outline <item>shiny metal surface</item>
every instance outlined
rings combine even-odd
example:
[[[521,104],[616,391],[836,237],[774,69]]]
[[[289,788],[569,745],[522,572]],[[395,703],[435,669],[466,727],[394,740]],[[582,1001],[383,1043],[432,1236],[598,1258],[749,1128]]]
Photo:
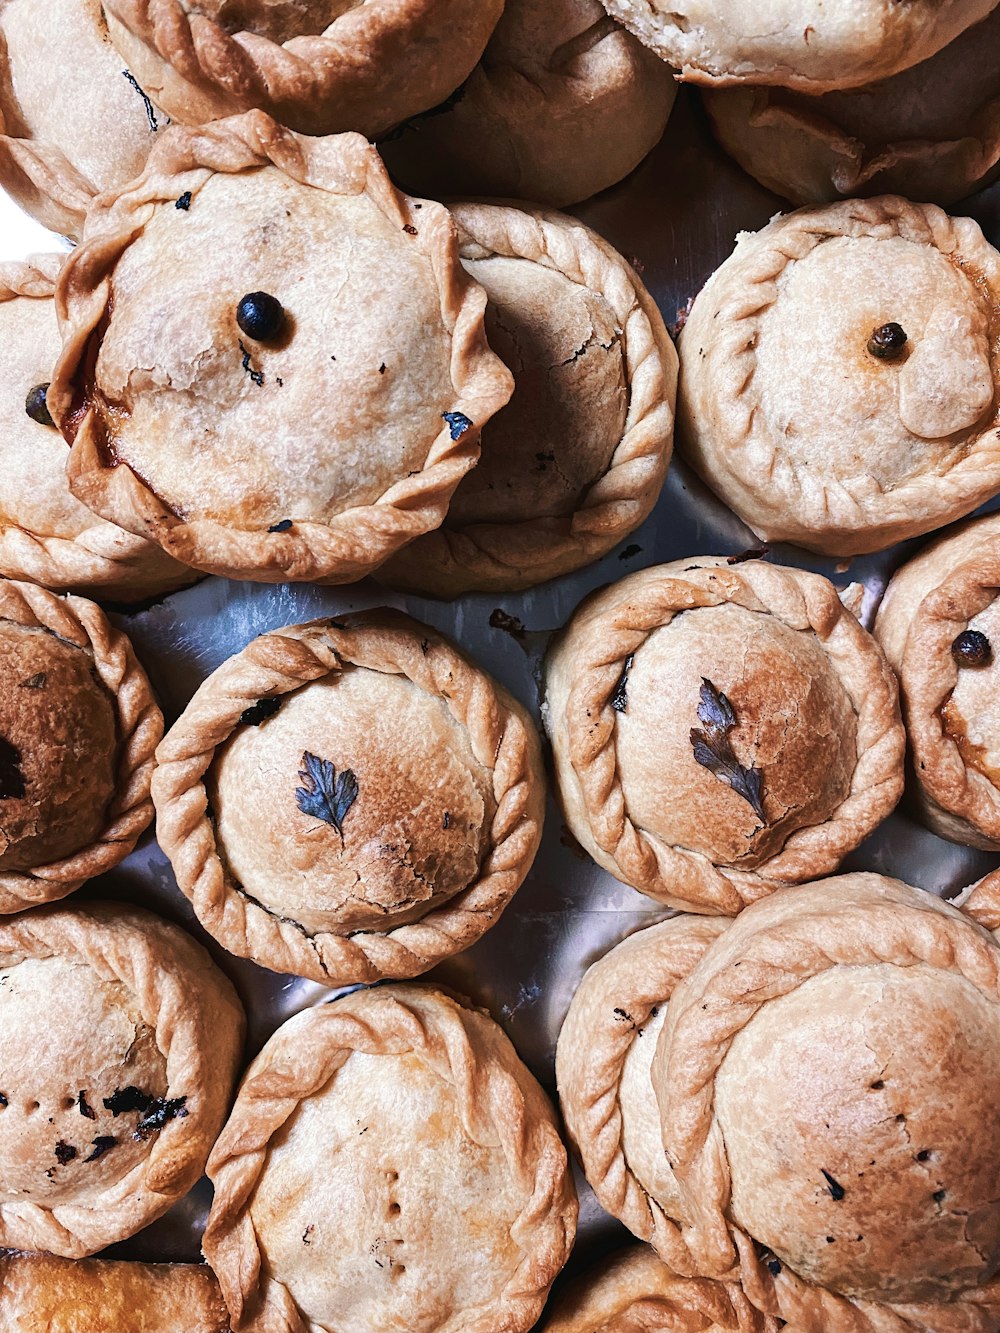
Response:
[[[579,573],[522,594],[466,596],[452,605],[393,594],[370,580],[343,590],[300,585],[273,587],[209,579],[144,610],[115,613],[148,669],[170,722],[210,671],[264,630],[346,610],[384,604],[399,606],[450,634],[529,706],[538,706],[541,660],[548,639],[588,591],[643,566],[687,555],[738,552],[757,544],[748,530],[675,460],[658,507],[645,525],[603,561]],[[657,905],[598,869],[567,837],[556,804],[551,799],[540,857],[500,924],[472,949],[429,974],[488,1007],[542,1083],[552,1090],[554,1042],[574,989],[587,965],[631,931],[661,914]],[[684,89],[661,145],[627,182],[574,211],[614,243],[639,269],[669,323],[731,249],[736,231],[761,227],[782,204],[747,177],[714,146],[695,97]],[[332,991],[229,957],[200,931],[159,847],[150,836],[117,872],[87,885],[80,897],[118,897],[142,903],[188,926],[208,947],[237,986],[250,1015],[249,1058],[290,1014],[331,997]],[[903,808],[849,858],[844,868],[882,871],[948,896],[998,864],[1000,858],[947,844],[918,826]],[[165,1218],[111,1252],[120,1257],[159,1259],[196,1258],[210,1191],[205,1181]],[[842,587],[853,582],[864,585],[862,619],[869,625],[888,576],[919,542],[839,565],[786,547],[774,547],[770,559],[820,570]],[[623,1230],[603,1214],[582,1182],[580,1255],[613,1241]],[[1000,184],[966,205],[995,244],[1000,238]],[[0,200],[0,253],[10,258],[40,247],[16,230],[9,201]],[[523,635],[490,627],[490,615],[499,607],[525,626]]]

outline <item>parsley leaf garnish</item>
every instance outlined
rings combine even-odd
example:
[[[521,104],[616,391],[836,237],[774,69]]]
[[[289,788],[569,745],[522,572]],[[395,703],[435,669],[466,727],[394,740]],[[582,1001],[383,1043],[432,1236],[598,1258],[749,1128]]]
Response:
[[[690,735],[695,760],[710,771],[750,804],[762,824],[766,825],[767,819],[762,802],[762,771],[752,765],[748,768],[740,764],[732,748],[728,733],[738,724],[731,702],[706,678],[702,678],[698,717],[704,728],[691,728]]]
[[[333,762],[319,757],[307,751],[303,753],[301,769],[299,775],[305,785],[297,788],[295,794],[298,807],[302,812],[331,824],[343,838],[343,821],[358,795],[359,787],[353,770],[345,769],[338,776]]]

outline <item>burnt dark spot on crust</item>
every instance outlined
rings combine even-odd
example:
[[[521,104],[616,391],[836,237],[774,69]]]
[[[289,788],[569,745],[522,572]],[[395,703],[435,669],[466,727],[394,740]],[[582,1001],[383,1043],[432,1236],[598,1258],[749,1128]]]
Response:
[[[284,533],[290,530],[293,526],[293,519],[284,519],[267,528],[269,533]]]
[[[133,1085],[115,1090],[111,1097],[103,1099],[103,1104],[106,1109],[111,1111],[113,1116],[117,1116],[134,1112],[145,1112],[153,1102],[153,1097]]]
[[[755,548],[751,548],[738,554],[727,557],[727,565],[736,565],[748,561],[764,559],[769,553],[769,548],[766,546],[760,546]]]
[[[460,412],[442,412],[442,417],[448,425],[452,441],[458,441],[475,424],[466,415]]]
[[[86,1118],[92,1120],[96,1120],[97,1116],[95,1111],[89,1104],[87,1100],[85,1090],[81,1090],[78,1094],[77,1103],[80,1114]]]
[[[410,235],[417,235],[417,228],[411,224],[406,224],[402,227],[404,232]]]
[[[617,712],[623,714],[627,713],[628,707],[628,697],[627,692],[628,678],[634,659],[634,654],[630,654],[625,661],[623,669],[611,699],[611,707]]]
[[[443,830],[448,830],[451,823],[450,813],[446,810],[443,815],[442,826]]]
[[[112,1136],[98,1136],[92,1143],[92,1150],[88,1157],[83,1159],[85,1163],[92,1162],[98,1160],[114,1147],[117,1146],[118,1141],[116,1137]]]
[[[158,130],[159,126],[151,100],[132,73],[127,69],[122,71],[123,76],[139,95],[143,102],[150,130],[155,134]]]
[[[43,688],[46,683],[47,677],[45,672],[37,672],[29,678],[21,682],[20,688],[24,688],[32,690],[37,690]]]
[[[253,383],[259,387],[263,385],[264,381],[264,377],[263,372],[253,369],[251,365],[251,356],[241,339],[238,344],[242,355],[242,368],[249,376]]]
[[[175,201],[175,209],[185,212],[189,210],[192,200],[192,191],[186,191]]]
[[[158,1098],[152,1102],[140,1121],[133,1135],[135,1141],[145,1141],[152,1133],[160,1131],[171,1120],[185,1117],[189,1114],[186,1108],[187,1096],[174,1099]]]
[[[54,1153],[60,1165],[64,1165],[74,1160],[78,1154],[78,1150],[73,1146],[61,1140],[55,1144]]]
[[[5,738],[0,737],[0,799],[19,799],[24,797],[26,793],[25,779],[20,767],[22,757],[20,750]]]
[[[250,706],[241,713],[240,720],[241,724],[257,727],[277,713],[282,705],[283,700],[282,696],[259,699],[256,704]]]
[[[826,1181],[832,1200],[840,1202],[845,1196],[845,1191],[843,1186],[837,1182],[829,1172],[821,1168],[821,1172]]]

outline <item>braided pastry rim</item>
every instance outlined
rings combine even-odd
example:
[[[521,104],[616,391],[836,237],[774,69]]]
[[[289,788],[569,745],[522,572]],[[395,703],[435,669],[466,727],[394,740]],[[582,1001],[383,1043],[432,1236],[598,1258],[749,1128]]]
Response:
[[[866,473],[863,477],[875,490],[857,496],[840,480],[820,481],[814,466],[797,464],[768,431],[755,383],[762,318],[779,300],[778,283],[785,271],[830,238],[898,238],[933,247],[954,260],[982,304],[984,294],[990,307],[991,363],[995,382],[1000,375],[1000,358],[994,346],[997,332],[996,294],[1000,292],[1000,257],[971,218],[952,218],[932,204],[917,205],[895,195],[868,200],[850,199],[781,216],[744,241],[716,271],[697,297],[679,340],[678,438],[680,450],[703,479],[758,535],[768,541],[787,540],[827,555],[860,555],[950,523],[992,496],[1000,483],[1000,429],[997,424],[998,396],[995,389],[990,427],[978,423],[952,440],[955,459],[945,471],[933,467],[883,492]],[[704,348],[697,346],[702,311],[717,307]],[[726,408],[725,424],[720,426],[719,403]],[[715,294],[721,285],[726,293],[721,300]]]
[[[479,459],[479,429],[511,396],[510,372],[488,347],[484,330],[485,292],[465,274],[457,257],[457,233],[446,209],[433,202],[412,200],[395,189],[374,148],[355,132],[314,141],[285,129],[262,112],[250,112],[198,128],[170,126],[151,151],[144,174],[123,189],[98,196],[88,216],[87,236],[65,263],[55,292],[64,345],[49,390],[49,404],[70,445],[68,473],[71,492],[101,516],[155,542],[181,563],[222,576],[266,582],[353,582],[365,576],[407,542],[440,524],[458,482]],[[454,394],[448,415],[471,422],[455,437],[447,420],[429,444],[422,470],[394,481],[377,501],[344,509],[327,521],[297,520],[290,531],[274,533],[207,518],[182,519],[124,460],[112,466],[93,384],[95,354],[111,302],[114,266],[141,233],[157,206],[200,191],[214,173],[238,174],[271,167],[298,183],[337,195],[363,195],[425,256],[439,295],[442,324],[451,339],[450,374]]]
[[[7,134],[4,115],[0,107],[0,184],[33,217],[52,230],[76,240],[82,232],[87,210],[93,198],[98,192],[88,179],[73,165],[56,144]]]
[[[105,980],[117,980],[133,995],[165,1061],[169,1096],[186,1096],[186,1115],[169,1120],[157,1133],[145,1159],[87,1203],[57,1203],[50,1207],[24,1200],[0,1204],[0,1245],[10,1249],[39,1250],[78,1259],[124,1239],[160,1216],[197,1182],[225,1119],[242,1054],[245,1018],[234,988],[201,947],[179,927],[143,909],[118,903],[91,902],[77,907],[59,905],[0,920],[0,965],[6,968],[23,959],[67,956],[83,960]]]
[[[216,1191],[204,1238],[204,1252],[220,1282],[235,1327],[287,1333],[309,1333],[316,1327],[299,1310],[289,1289],[264,1263],[248,1204],[267,1163],[269,1142],[295,1114],[301,1102],[322,1092],[354,1052],[376,1055],[416,1054],[454,1091],[467,1137],[484,1145],[499,1146],[524,1199],[524,1208],[510,1230],[521,1256],[501,1295],[475,1310],[457,1312],[442,1328],[467,1333],[494,1333],[499,1327],[520,1333],[534,1325],[552,1282],[568,1257],[575,1235],[578,1207],[565,1147],[558,1135],[553,1107],[492,1017],[424,983],[364,989],[300,1013],[278,1029],[244,1075],[229,1119],[210,1157],[207,1170]]]
[[[540,843],[544,812],[545,788],[539,738],[524,708],[442,634],[398,612],[384,608],[287,627],[264,634],[222,665],[204,682],[159,747],[152,786],[159,842],[172,864],[179,885],[205,929],[231,953],[249,958],[266,967],[335,986],[417,975],[474,943],[496,922],[527,875]],[[308,932],[301,924],[277,915],[239,887],[220,854],[204,780],[218,749],[239,726],[242,713],[261,699],[279,696],[340,672],[345,664],[404,676],[434,697],[443,697],[454,720],[464,729],[477,761],[491,773],[496,809],[490,831],[490,845],[474,881],[416,921],[380,931],[369,928],[342,934],[331,931]]]
[[[115,791],[108,808],[104,827],[94,840],[70,856],[35,866],[29,871],[0,871],[0,913],[9,913],[65,897],[88,880],[117,866],[131,851],[154,816],[150,788],[155,749],[163,734],[163,718],[146,674],[126,634],[113,626],[96,603],[70,595],[59,595],[30,583],[0,579],[0,620],[31,628],[41,628],[87,653],[114,706],[118,748]]]
[[[682,560],[629,575],[602,594],[603,606],[588,615],[588,601],[578,608],[553,653],[568,652],[575,664],[562,718],[551,722],[566,732],[566,755],[554,748],[561,797],[574,781],[584,805],[587,827],[574,829],[604,856],[612,873],[641,892],[671,906],[730,915],[783,884],[803,882],[833,870],[895,807],[903,791],[905,742],[895,677],[880,647],[842,603],[834,586],[819,574],[756,560],[731,567],[723,557],[698,557],[695,567]],[[659,836],[634,826],[628,814],[617,761],[615,696],[627,662],[654,631],[685,610],[731,603],[772,615],[794,630],[813,632],[827,656],[857,714],[857,757],[848,794],[823,822],[794,830],[777,853],[752,870],[716,865],[703,854],[665,843]]]
[[[461,259],[472,262],[498,257],[523,259],[554,272],[607,300],[618,327],[628,405],[622,435],[599,476],[586,486],[571,512],[553,517],[452,523],[447,516],[440,528],[419,539],[381,571],[383,582],[449,597],[476,590],[515,591],[574,570],[603,556],[645,521],[659,497],[672,454],[678,358],[659,311],[638,275],[609,243],[574,218],[555,211],[502,204],[449,203],[458,228]]]

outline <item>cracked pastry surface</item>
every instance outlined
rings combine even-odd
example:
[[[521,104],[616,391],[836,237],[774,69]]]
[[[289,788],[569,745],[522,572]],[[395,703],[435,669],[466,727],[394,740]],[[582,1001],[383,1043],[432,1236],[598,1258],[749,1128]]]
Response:
[[[502,0],[276,0],[106,0],[105,8],[112,40],[156,102],[182,123],[199,124],[257,107],[293,129],[313,136],[355,130],[373,139],[407,118],[441,103],[470,74],[503,10]]]
[[[660,140],[677,92],[671,69],[608,16],[598,0],[551,0],[542,7],[529,0],[509,0],[478,66],[448,104],[410,122],[396,138],[391,136],[381,148],[394,177],[413,192],[442,198],[457,194],[523,199],[562,208],[587,198],[625,178]]]
[[[161,745],[154,782],[160,840],[203,925],[227,947],[266,966],[334,984],[416,974],[469,945],[495,922],[530,868],[541,834],[545,790],[538,737],[523,707],[440,635],[403,615],[382,610],[280,630],[256,640],[207,680]]]
[[[787,90],[762,88],[706,89],[702,95],[717,138],[742,167],[768,188],[802,206],[849,196],[894,193],[947,206],[987,185],[1000,167],[1000,9],[996,9],[979,24],[966,30],[930,59],[870,86],[813,97]]]
[[[787,540],[825,554],[848,555],[874,551],[958,519],[995,492],[1000,481],[995,294],[1000,288],[1000,257],[969,218],[951,219],[937,208],[889,196],[797,211],[738,241],[737,247],[700,292],[680,337],[679,446],[708,485],[759,535],[769,540]],[[871,350],[876,333],[892,331],[899,345]]]
[[[720,557],[681,560],[630,576],[585,600],[552,648],[547,662],[545,714],[563,809],[572,832],[596,861],[619,879],[670,905],[729,914],[782,883],[796,883],[830,871],[892,810],[903,789],[903,739],[894,678],[879,648],[841,603],[833,586],[818,576],[755,561],[733,566]]]
[[[512,401],[483,429],[481,461],[460,483],[441,527],[407,547],[384,568],[380,577],[392,585],[448,597],[474,589],[517,590],[577,568],[606,553],[644,520],[658,499],[672,450],[677,358],[657,308],[636,273],[610,245],[574,219],[552,212],[469,203],[450,206],[459,230],[461,259],[468,273],[487,292],[486,328],[490,344],[515,374]]]
[[[57,429],[28,415],[25,402],[34,388],[48,384],[60,347],[53,295],[63,255],[45,255],[23,263],[0,264],[0,334],[5,350],[0,383],[0,426],[3,468],[0,472],[0,571],[5,577],[29,579],[57,591],[70,590],[124,601],[139,600],[178,587],[194,576],[153,544],[101,519],[71,495],[66,475],[67,446]]]
[[[91,213],[91,232],[63,269],[58,297],[68,330],[49,394],[71,446],[70,487],[87,505],[202,569],[244,578],[351,581],[368,572],[404,543],[439,523],[456,484],[478,458],[478,430],[510,394],[510,375],[487,347],[482,320],[485,295],[460,269],[453,223],[439,204],[409,200],[395,192],[374,149],[355,134],[312,140],[291,134],[258,112],[194,131],[173,127],[156,147],[144,177],[119,195],[105,195]],[[279,303],[276,327],[245,323],[243,300],[258,294]]]
[[[0,1196],[0,1244],[9,1248],[40,1249],[72,1258],[86,1255],[133,1234],[166,1211],[198,1179],[226,1113],[242,1044],[243,1016],[233,989],[202,949],[177,928],[143,911],[112,904],[89,904],[78,909],[50,908],[0,921],[0,1160],[3,1166]]]
[[[685,917],[639,932],[590,969],[575,998],[559,1041],[558,1076],[566,1121],[599,1197],[677,1271],[713,1278],[738,1276],[751,1302],[795,1327],[856,1328],[859,1316],[885,1327],[990,1329],[1000,1304],[1000,1117],[997,1113],[1000,952],[990,936],[941,900],[879,875],[853,874],[778,893],[717,928],[713,939],[696,939],[697,921]],[[599,1109],[621,1083],[626,1053],[643,1047],[645,1124],[659,1129],[663,1182],[640,1182],[620,1130],[634,1116],[631,1103],[620,1095],[612,1125]],[[657,1036],[646,1025],[654,1009],[661,1025]]]
[[[875,82],[928,58],[993,10],[997,0],[964,0],[943,7],[937,0],[917,0],[902,7],[891,0],[861,0],[848,6],[819,6],[798,0],[632,0],[602,0],[608,11],[680,72],[678,77],[691,82],[720,85],[745,83],[786,86],[817,93]]]
[[[522,1333],[535,1323],[552,1281],[566,1259],[576,1230],[577,1203],[552,1107],[499,1028],[489,1017],[428,986],[397,985],[360,991],[292,1018],[278,1031],[251,1066],[208,1166],[216,1192],[204,1243],[239,1332],[329,1333],[345,1323],[379,1333],[402,1327],[450,1333],[483,1333],[499,1328]],[[321,1174],[312,1167],[318,1153],[326,1165]],[[277,1079],[283,1090],[279,1100],[271,1095]]]

